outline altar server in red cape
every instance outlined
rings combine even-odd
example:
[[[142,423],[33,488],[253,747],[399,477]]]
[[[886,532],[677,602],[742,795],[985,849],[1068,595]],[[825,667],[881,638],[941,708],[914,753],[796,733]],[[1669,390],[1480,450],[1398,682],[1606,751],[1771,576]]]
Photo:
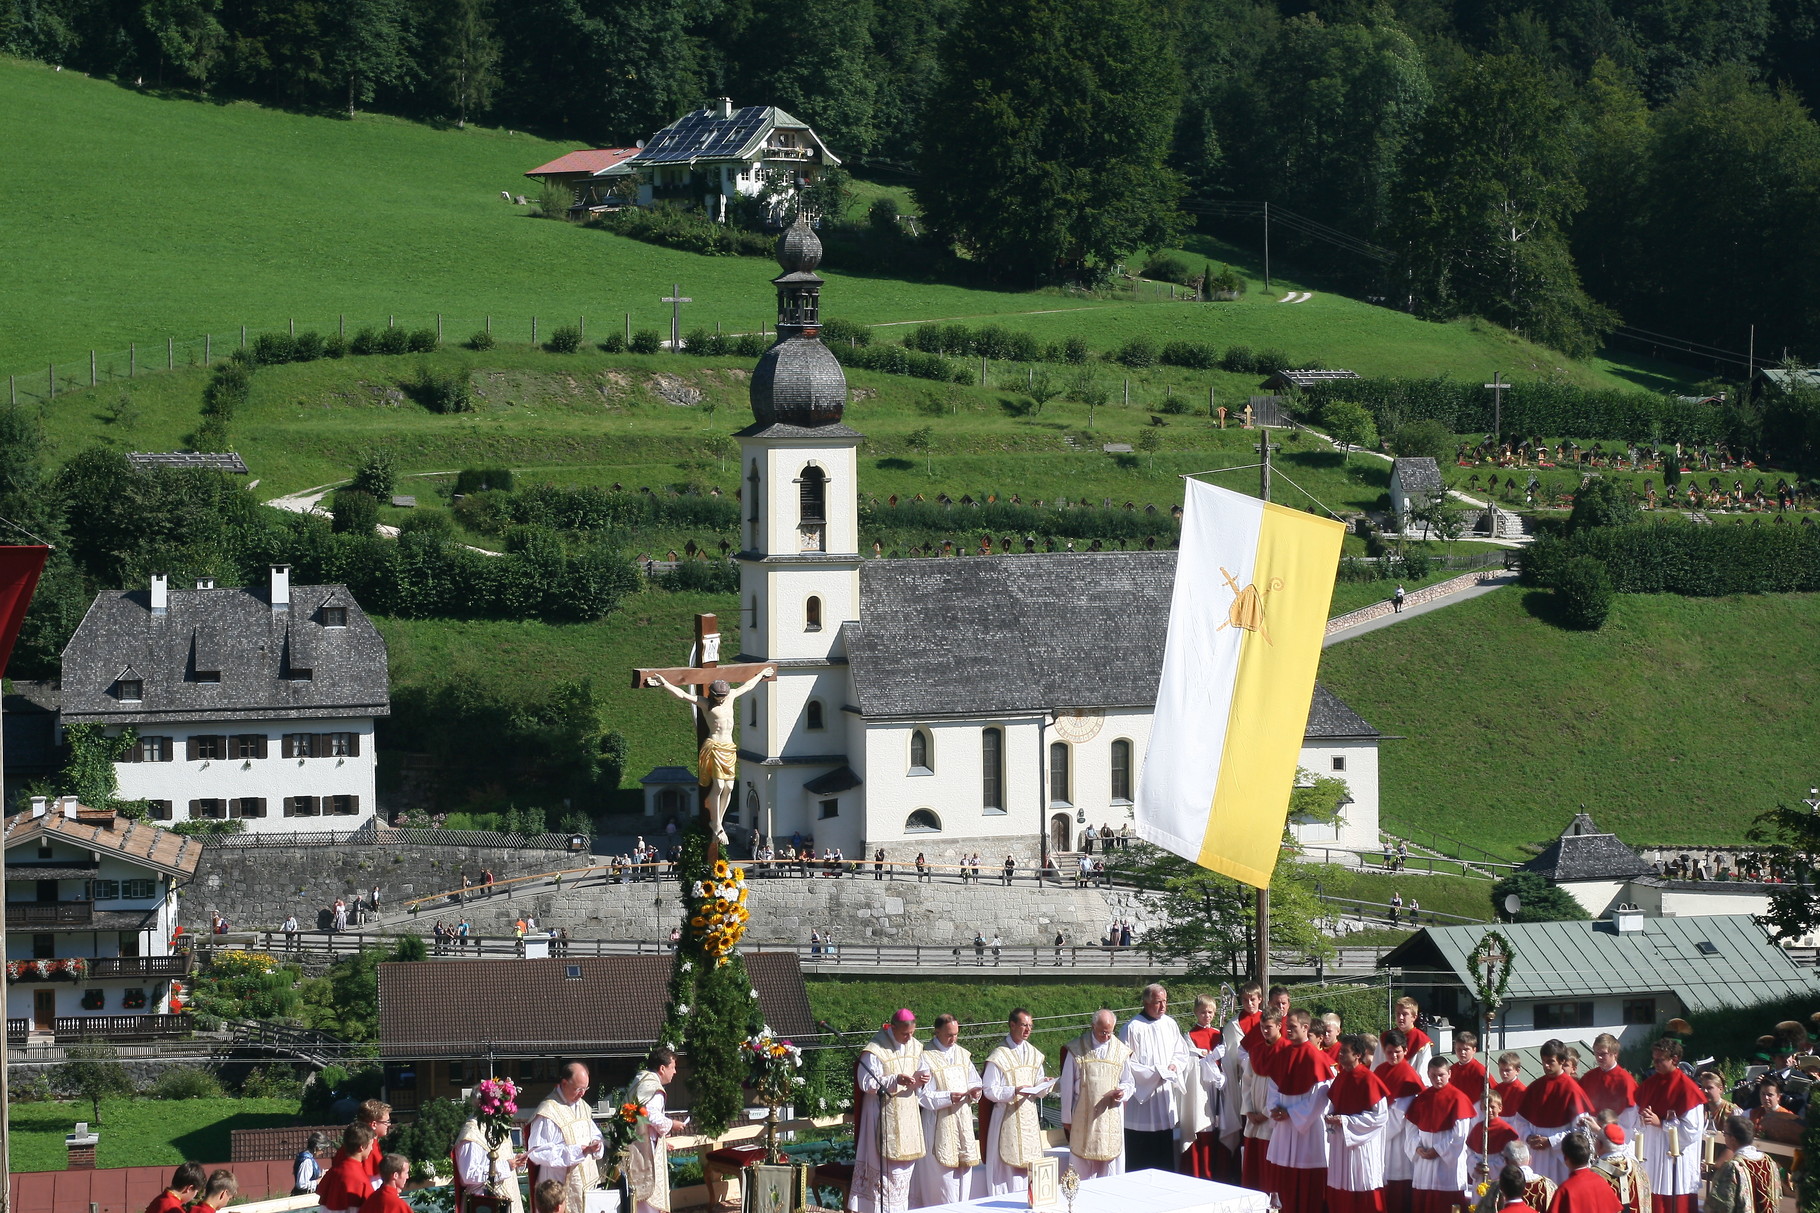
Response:
[[[1557,1038],[1544,1043],[1539,1053],[1545,1073],[1525,1092],[1521,1113],[1536,1172],[1560,1184],[1567,1178],[1567,1169],[1559,1148],[1562,1140],[1592,1114],[1592,1107],[1584,1091],[1567,1071],[1567,1046]]]
[[[1249,982],[1239,990],[1238,1014],[1224,1027],[1222,1066],[1224,1073],[1224,1088],[1220,1106],[1219,1138],[1226,1152],[1227,1173],[1217,1178],[1233,1183],[1241,1182],[1240,1158],[1244,1139],[1243,1088],[1246,1078],[1243,1042],[1254,1031],[1261,1016],[1264,989],[1257,982]]]
[[[1387,1213],[1410,1213],[1414,1155],[1413,1130],[1407,1124],[1406,1115],[1413,1099],[1427,1088],[1424,1079],[1407,1063],[1405,1038],[1398,1029],[1389,1029],[1379,1039],[1379,1054],[1389,1058],[1376,1068],[1375,1074],[1386,1087],[1389,1100],[1390,1121],[1386,1133],[1386,1173],[1385,1184]]]
[[[1592,1157],[1592,1143],[1585,1130],[1564,1135],[1556,1150],[1570,1171],[1557,1189],[1546,1213],[1622,1213],[1622,1205],[1609,1183],[1589,1165]]]
[[[1628,1072],[1618,1065],[1619,1043],[1611,1033],[1602,1033],[1593,1042],[1594,1067],[1579,1077],[1580,1085],[1585,1092],[1595,1114],[1608,1111],[1615,1117],[1615,1122],[1625,1129],[1628,1139],[1633,1142],[1637,1139],[1639,1126],[1636,1094],[1639,1082]]]
[[[317,1192],[319,1207],[332,1213],[347,1213],[360,1210],[373,1190],[372,1168],[369,1155],[378,1149],[377,1139],[371,1126],[357,1121],[344,1130],[342,1147],[336,1154],[332,1163],[319,1182]]]
[[[410,1205],[403,1200],[401,1193],[408,1178],[410,1163],[408,1158],[400,1154],[388,1154],[376,1165],[376,1173],[381,1185],[369,1195],[361,1207],[362,1213],[413,1213]]]
[[[1463,1092],[1449,1083],[1451,1061],[1444,1054],[1430,1060],[1428,1074],[1431,1086],[1412,1101],[1407,1114],[1415,1158],[1412,1188],[1413,1213],[1448,1213],[1464,1202],[1466,1182],[1466,1146],[1473,1119],[1473,1106]]]
[[[1275,1123],[1269,1116],[1269,1074],[1276,1054],[1282,1047],[1283,1014],[1273,1007],[1264,1011],[1254,1029],[1244,1037],[1245,1079],[1242,1085],[1243,1146],[1242,1169],[1242,1186],[1259,1191],[1275,1191],[1267,1156],[1269,1142],[1275,1131]]]
[[[1328,1089],[1328,1114],[1324,1118],[1329,1136],[1326,1196],[1327,1213],[1385,1213],[1384,1190],[1385,1152],[1390,1126],[1389,1091],[1365,1063],[1369,1053],[1362,1035],[1346,1034],[1339,1038],[1339,1072]]]
[[[1271,1061],[1269,1107],[1274,1127],[1268,1151],[1269,1173],[1285,1213],[1321,1213],[1327,1174],[1327,1135],[1323,1115],[1333,1069],[1324,1052],[1310,1038],[1311,1014],[1300,1009],[1291,1011],[1285,1021],[1285,1042]]]
[[[1501,1097],[1503,1104],[1503,1116],[1515,1127],[1520,1127],[1522,1101],[1528,1085],[1521,1081],[1522,1058],[1514,1052],[1505,1052],[1497,1058],[1499,1080],[1491,1086]]]
[[[1502,1157],[1506,1146],[1520,1139],[1518,1132],[1501,1114],[1502,1101],[1495,1091],[1487,1091],[1484,1113],[1473,1125],[1467,1142],[1468,1182],[1475,1190],[1480,1182],[1493,1183],[1506,1160]]]
[[[1393,1026],[1404,1038],[1406,1050],[1405,1060],[1419,1075],[1426,1075],[1428,1062],[1434,1054],[1433,1041],[1417,1024],[1419,1007],[1415,1000],[1405,996],[1398,999],[1393,1005]],[[1381,1036],[1378,1060],[1380,1065],[1387,1060]]]
[[[1452,1068],[1450,1082],[1464,1092],[1475,1106],[1481,1105],[1488,1085],[1488,1075],[1485,1065],[1478,1057],[1478,1038],[1474,1032],[1463,1029],[1454,1033],[1455,1063]]]
[[[1658,1213],[1696,1213],[1701,1181],[1701,1144],[1706,1125],[1703,1093],[1679,1066],[1684,1052],[1680,1040],[1665,1036],[1652,1047],[1653,1072],[1639,1085],[1636,1094],[1643,1163],[1652,1192],[1652,1208]]]
[[[1216,1000],[1211,995],[1202,994],[1196,997],[1194,1007],[1195,1025],[1187,1034],[1195,1065],[1189,1072],[1186,1083],[1187,1101],[1202,1113],[1192,1121],[1198,1127],[1195,1136],[1184,1144],[1182,1163],[1187,1173],[1197,1178],[1222,1181],[1229,1171],[1226,1149],[1219,1138],[1225,1081],[1223,1033],[1216,1021],[1218,1009]],[[1189,1121],[1190,1107],[1184,1107],[1184,1124]]]

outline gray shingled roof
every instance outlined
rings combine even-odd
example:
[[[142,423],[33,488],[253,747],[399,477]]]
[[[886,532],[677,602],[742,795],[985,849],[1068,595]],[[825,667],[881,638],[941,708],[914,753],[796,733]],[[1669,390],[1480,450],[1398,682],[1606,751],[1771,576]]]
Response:
[[[1432,457],[1400,457],[1394,460],[1394,471],[1405,494],[1442,492],[1446,487],[1436,462]]]
[[[1557,839],[1537,857],[1523,864],[1522,868],[1545,876],[1553,883],[1593,880],[1619,880],[1641,875],[1653,875],[1656,868],[1615,835],[1599,832],[1589,815],[1578,813]]]
[[[1508,999],[1517,1000],[1670,992],[1677,996],[1690,1012],[1748,1006],[1789,997],[1820,995],[1820,979],[1810,970],[1798,967],[1749,915],[1716,915],[1679,918],[1644,918],[1640,931],[1619,935],[1610,920],[1500,925],[1514,953]],[[1379,966],[1411,970],[1449,968],[1467,989],[1473,988],[1467,958],[1485,934],[1483,926],[1430,927],[1382,957]]]
[[[264,589],[170,590],[167,614],[153,616],[148,591],[109,591],[97,596],[62,655],[62,716],[66,723],[146,724],[174,720],[209,721],[382,716],[389,713],[387,655],[384,640],[344,586],[293,585],[289,611],[273,612]],[[347,610],[346,627],[324,628],[319,609],[329,600]],[[116,695],[116,684],[124,676],[144,683],[141,702],[123,702]],[[198,683],[195,670],[218,669],[220,683]],[[297,668],[308,668],[310,679],[288,677]]]
[[[842,626],[859,712],[866,717],[979,716],[1079,707],[1151,707],[1156,700],[1177,560],[1173,551],[868,561],[860,569],[860,622]],[[1317,684],[1306,736],[1313,738],[1376,737],[1378,733],[1328,690]]]

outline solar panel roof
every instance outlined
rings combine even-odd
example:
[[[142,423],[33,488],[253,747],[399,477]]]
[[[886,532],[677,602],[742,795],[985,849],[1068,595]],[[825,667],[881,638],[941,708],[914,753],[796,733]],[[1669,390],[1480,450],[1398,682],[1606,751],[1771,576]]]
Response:
[[[689,162],[700,159],[736,158],[766,126],[768,106],[750,106],[741,108],[728,117],[721,117],[707,109],[691,112],[653,137],[637,158],[641,165]]]

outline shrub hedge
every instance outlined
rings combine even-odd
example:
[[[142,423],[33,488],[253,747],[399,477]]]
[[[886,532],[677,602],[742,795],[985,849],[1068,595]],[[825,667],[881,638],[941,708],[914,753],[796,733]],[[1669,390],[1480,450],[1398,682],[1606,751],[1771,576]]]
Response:
[[[1722,406],[1685,402],[1673,397],[1610,389],[1590,389],[1555,381],[1516,384],[1504,392],[1501,418],[1505,433],[1532,437],[1555,436],[1706,444],[1736,438],[1736,417]],[[1296,407],[1314,416],[1329,398],[1345,398],[1370,409],[1382,433],[1395,428],[1395,423],[1431,418],[1457,434],[1483,434],[1493,426],[1493,397],[1477,383],[1436,377],[1425,379],[1382,377],[1315,385],[1301,393]]]
[[[1628,593],[1673,593],[1691,596],[1718,596],[1735,594],[1820,591],[1820,526],[1759,523],[1697,526],[1678,521],[1651,521],[1622,526],[1591,528],[1566,537],[1541,537],[1520,557],[1525,584],[1555,586],[1561,567],[1576,557],[1592,557],[1606,566],[1614,591]]]
[[[967,384],[973,382],[973,369],[967,365],[954,362],[937,354],[923,353],[898,345],[861,345],[856,348],[838,341],[827,346],[839,362],[864,369],[937,381]]]
[[[699,494],[671,494],[611,490],[592,486],[560,487],[539,484],[514,493],[497,489],[472,492],[455,506],[462,523],[484,534],[501,535],[514,526],[536,526],[564,532],[630,532],[645,528],[697,529],[706,532],[722,533],[736,531],[739,521],[738,503],[731,498]]]

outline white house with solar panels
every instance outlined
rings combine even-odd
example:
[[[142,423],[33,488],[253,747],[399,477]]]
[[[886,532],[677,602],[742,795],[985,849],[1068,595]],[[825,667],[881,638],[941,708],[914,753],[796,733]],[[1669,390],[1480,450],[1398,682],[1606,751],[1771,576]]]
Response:
[[[846,383],[840,366],[819,339],[820,243],[800,221],[779,244],[779,339],[755,368],[750,387],[754,423],[742,431],[741,662],[774,662],[778,676],[745,696],[740,719],[738,793],[729,819],[779,840],[798,835],[856,858],[883,847],[891,859],[950,863],[975,851],[995,863],[1009,853],[1025,866],[1078,851],[1086,827],[1127,827],[1148,743],[1173,587],[1175,553],[1150,551],[903,559],[863,559],[858,514],[858,432],[845,425]],[[1378,845],[1377,750],[1382,736],[1323,686],[1316,687],[1300,761],[1307,772],[1344,779],[1350,795],[1340,826],[1302,825],[1308,840],[1369,849]]]
[[[718,221],[725,221],[734,198],[759,196],[770,182],[797,191],[811,183],[820,171],[841,164],[809,126],[776,106],[735,107],[725,96],[658,131],[633,156],[617,158],[589,171],[587,185],[597,188],[615,178],[638,174],[637,205],[649,206],[666,201],[697,205]],[[558,161],[526,175],[541,175],[563,162]]]

